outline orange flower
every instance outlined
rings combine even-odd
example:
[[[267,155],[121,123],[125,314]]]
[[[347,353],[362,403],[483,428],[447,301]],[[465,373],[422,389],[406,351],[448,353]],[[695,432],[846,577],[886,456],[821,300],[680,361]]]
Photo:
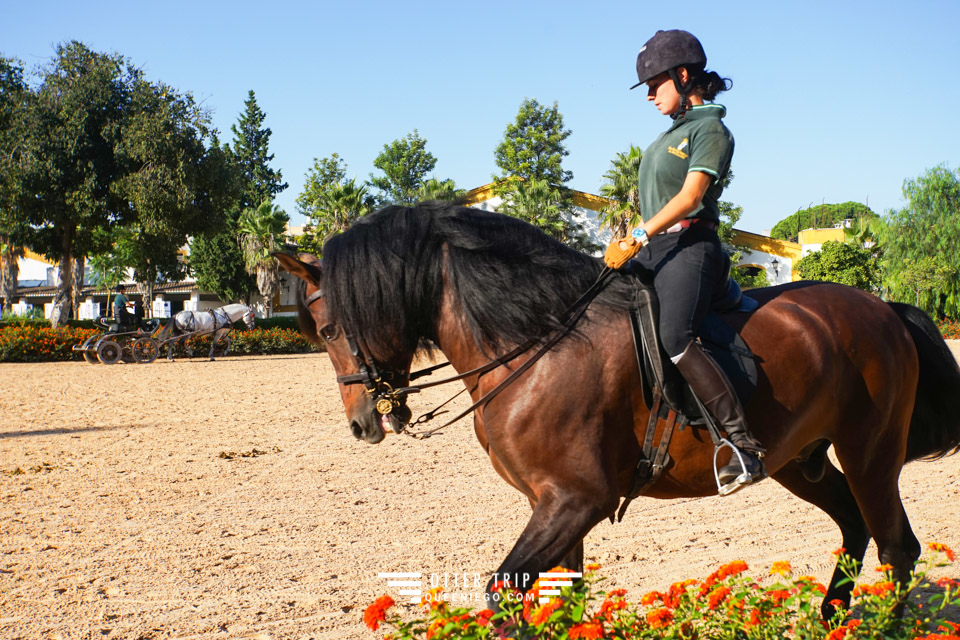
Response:
[[[708,599],[708,605],[709,609],[713,610],[732,592],[727,586],[720,586],[712,591]]]
[[[758,609],[753,609],[750,613],[747,623],[745,623],[744,628],[748,630],[753,627],[761,625],[763,622],[763,616]]]
[[[612,591],[608,594],[607,598],[621,598],[625,596],[628,590],[621,588]]]
[[[791,592],[787,590],[773,590],[768,592],[769,600],[776,606],[780,606],[784,601],[790,597]]]
[[[847,550],[843,547],[841,547],[832,552],[832,554],[839,557],[840,556],[845,554]]]
[[[553,613],[562,606],[563,602],[561,598],[554,598],[549,601],[535,610],[531,616],[530,619],[531,624],[537,626],[545,624]]]
[[[665,627],[671,623],[675,615],[668,609],[664,608],[660,608],[647,613],[646,618],[649,625],[653,628],[661,628]]]
[[[438,617],[430,624],[426,632],[426,638],[429,640],[435,635],[438,630],[442,630],[447,624],[448,620],[442,617]]]
[[[893,567],[892,565],[888,564],[883,564],[877,567],[876,567],[875,571],[883,573],[885,573],[889,571],[892,571]]]
[[[741,560],[737,560],[722,566],[719,570],[719,579],[722,580],[727,577],[737,575],[749,569],[748,568],[747,564]]]
[[[572,626],[569,631],[569,639],[574,640],[582,639],[585,640],[595,640],[604,638],[604,630],[602,624],[597,622],[587,622]]]
[[[443,587],[438,587],[428,590],[427,594],[421,597],[420,604],[428,607],[431,609],[436,609],[444,606],[444,600],[441,595],[443,591]]]
[[[602,604],[600,609],[595,617],[598,619],[602,619],[611,620],[613,616],[613,612],[624,609],[628,606],[627,602],[623,599],[611,600],[607,599]]]
[[[792,568],[790,563],[785,561],[777,561],[772,564],[770,571],[771,575],[777,574],[782,576],[786,576],[792,572]]]
[[[864,584],[853,589],[853,595],[857,596],[866,595],[882,597],[888,593],[896,589],[896,585],[889,581],[885,582],[879,582],[875,584]]]
[[[640,603],[641,605],[648,606],[658,601],[663,600],[665,594],[657,591],[653,591],[646,594],[641,598]]]
[[[935,542],[928,545],[931,550],[938,552],[943,552],[951,563],[955,561],[955,555],[953,551],[948,547],[944,544]]]
[[[366,609],[363,615],[363,619],[366,626],[372,630],[376,631],[380,623],[386,620],[386,610],[393,606],[396,602],[388,595],[384,595],[379,598],[371,605]]]
[[[586,568],[586,571],[594,572],[600,569],[601,565],[597,563],[591,563],[586,565],[585,570]]]

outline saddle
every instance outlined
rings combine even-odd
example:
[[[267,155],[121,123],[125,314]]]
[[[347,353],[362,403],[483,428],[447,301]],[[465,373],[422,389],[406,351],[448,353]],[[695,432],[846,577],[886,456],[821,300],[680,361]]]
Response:
[[[637,279],[637,300],[630,315],[644,402],[650,413],[649,424],[634,426],[642,452],[630,490],[618,513],[621,521],[628,503],[651,486],[670,463],[668,448],[674,429],[682,430],[689,425],[704,425],[709,429],[715,444],[721,447],[722,437],[682,376],[664,350],[659,339],[659,303],[649,272],[630,261],[626,272]],[[743,294],[738,284],[730,276],[730,262],[727,256],[723,272],[725,285],[713,298],[710,312],[701,325],[698,338],[702,346],[722,368],[731,382],[743,406],[750,399],[757,383],[757,369],[755,356],[741,337],[724,318],[730,314],[753,312],[759,305],[755,300]],[[659,443],[655,447],[653,440],[661,422]]]

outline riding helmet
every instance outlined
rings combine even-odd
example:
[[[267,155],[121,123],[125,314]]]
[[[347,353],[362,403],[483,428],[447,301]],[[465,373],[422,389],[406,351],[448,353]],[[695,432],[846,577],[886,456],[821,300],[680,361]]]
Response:
[[[707,59],[702,46],[698,39],[689,32],[682,30],[659,30],[653,37],[649,39],[641,49],[637,57],[636,68],[639,82],[630,88],[635,88],[660,74],[682,66],[698,67],[702,69],[706,65]]]

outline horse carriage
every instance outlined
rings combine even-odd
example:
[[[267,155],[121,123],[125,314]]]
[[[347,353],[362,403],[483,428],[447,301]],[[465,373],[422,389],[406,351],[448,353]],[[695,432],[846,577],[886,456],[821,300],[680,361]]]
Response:
[[[136,319],[136,324],[125,324],[112,317],[101,317],[96,322],[105,330],[88,338],[82,343],[73,347],[74,351],[81,352],[88,363],[114,364],[121,361],[131,363],[149,363],[156,359],[159,352],[156,342],[151,337],[161,325],[158,319],[148,320]]]
[[[229,351],[232,341],[228,334],[232,329],[234,322],[242,319],[250,330],[254,325],[254,312],[244,304],[231,304],[207,311],[183,311],[172,317],[159,332],[160,320],[138,320],[136,325],[121,324],[114,318],[100,318],[97,322],[107,330],[92,336],[79,345],[74,346],[72,350],[82,352],[85,360],[90,363],[114,364],[118,362],[151,363],[159,356],[162,347],[166,347],[168,359],[173,361],[173,349],[176,343],[183,342],[195,337],[212,336],[208,360],[214,360],[215,355],[226,355]],[[192,357],[193,352],[187,342],[187,354]]]

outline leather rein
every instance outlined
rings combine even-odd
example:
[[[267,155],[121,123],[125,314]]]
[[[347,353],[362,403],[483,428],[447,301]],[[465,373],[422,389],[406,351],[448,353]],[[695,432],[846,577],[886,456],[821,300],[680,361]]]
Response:
[[[368,358],[353,335],[345,331],[348,347],[357,364],[358,373],[337,376],[337,382],[344,385],[363,384],[367,393],[373,395],[377,411],[382,415],[387,415],[400,406],[407,396],[425,389],[481,375],[507,364],[528,351],[540,341],[531,339],[493,360],[463,373],[432,382],[395,388],[385,379],[395,380],[398,376],[393,372],[380,370],[372,358]],[[418,439],[425,439],[464,417],[491,400],[513,382],[570,332],[584,314],[589,305],[602,289],[604,282],[613,270],[605,266],[595,281],[565,312],[567,320],[548,337],[534,354],[496,386],[459,414],[442,425],[427,431],[409,431],[408,427],[429,422],[437,416],[440,409],[466,390],[465,388],[434,409],[401,427],[400,432]],[[409,373],[407,379],[412,381],[430,374],[451,364],[446,362]],[[319,289],[303,301],[306,308],[325,296],[324,289]]]

